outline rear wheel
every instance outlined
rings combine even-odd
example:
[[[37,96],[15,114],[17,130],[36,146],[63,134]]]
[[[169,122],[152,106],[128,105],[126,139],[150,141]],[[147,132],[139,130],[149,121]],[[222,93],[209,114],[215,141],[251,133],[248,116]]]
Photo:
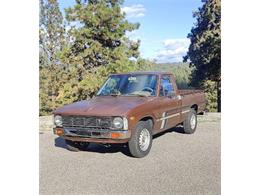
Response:
[[[151,130],[152,132],[152,126],[150,122],[148,121],[139,121],[137,125],[135,130],[132,135],[130,140],[128,143],[129,150],[132,156],[139,158],[141,158],[147,155],[150,151],[152,144],[152,135]]]
[[[191,134],[195,132],[197,125],[197,115],[195,110],[193,109],[191,109],[186,118],[184,122],[183,121],[184,132],[188,134]]]
[[[82,150],[87,149],[87,148],[89,144],[88,142],[76,142],[69,140],[65,140],[66,145],[68,150],[77,152],[78,151]]]

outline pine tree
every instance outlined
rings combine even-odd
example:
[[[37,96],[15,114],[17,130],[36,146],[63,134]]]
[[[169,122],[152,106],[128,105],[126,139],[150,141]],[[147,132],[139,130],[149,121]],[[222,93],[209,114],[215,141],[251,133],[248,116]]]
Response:
[[[62,48],[64,44],[65,40],[64,36],[65,34],[65,28],[63,22],[63,17],[61,12],[59,8],[57,0],[40,0],[40,10],[39,35],[40,56],[44,56],[44,57],[46,61],[45,65],[57,64],[58,63],[57,54]],[[44,65],[42,64],[40,60],[40,65]]]
[[[92,98],[110,73],[119,72],[126,72],[145,69],[149,66],[149,62],[139,57],[139,47],[140,41],[131,41],[126,36],[126,31],[132,31],[138,28],[140,24],[132,24],[127,21],[120,8],[123,2],[118,0],[103,0],[81,1],[77,0],[75,5],[65,10],[66,14],[66,21],[69,25],[65,32],[61,13],[59,10],[57,0],[50,0],[46,1],[42,0],[40,2],[40,62],[40,115],[50,114],[56,108],[60,106],[84,99]]]
[[[75,6],[65,9],[66,15],[66,19],[71,27],[68,31],[69,42],[68,47],[65,47],[61,55],[62,63],[68,67],[69,74],[71,79],[69,83],[65,84],[62,89],[59,97],[62,102],[67,101],[75,101],[93,97],[101,85],[110,73],[119,72],[126,72],[135,70],[141,66],[140,63],[146,66],[139,57],[139,47],[140,41],[131,41],[126,36],[126,32],[138,29],[139,25],[138,23],[134,24],[128,22],[125,18],[125,14],[121,12],[120,6],[122,5],[123,1],[119,0],[95,0],[83,1],[77,0]]]
[[[188,50],[187,56],[184,57],[184,61],[190,60],[190,66],[194,68],[192,73],[191,84],[194,86],[205,86],[204,83],[208,80],[218,83],[216,87],[218,92],[218,111],[220,111],[221,105],[220,101],[221,97],[220,98],[221,90],[220,92],[221,74],[221,4],[220,0],[203,0],[204,4],[198,11],[193,14],[196,19],[195,26],[191,30],[187,37],[190,39],[191,43]]]
[[[64,37],[65,30],[63,22],[63,17],[61,12],[59,8],[57,0],[40,0],[40,10],[39,33],[39,50],[40,80],[40,113],[42,114],[51,112],[55,107],[55,100],[58,94],[59,86],[59,79],[58,74],[60,74],[60,70],[62,69],[58,55],[62,49],[65,42],[65,35]]]
[[[78,0],[74,7],[66,9],[66,18],[70,23],[74,25],[70,31],[71,43],[71,47],[66,52],[66,58],[68,58],[70,64],[75,64],[83,69],[87,70],[94,67],[105,66],[117,66],[119,62],[123,65],[122,63],[129,64],[129,58],[137,58],[139,55],[139,42],[130,41],[125,35],[127,31],[132,31],[138,28],[140,24],[132,24],[125,20],[125,15],[121,12],[120,5],[124,2],[120,0],[94,0],[82,1]]]

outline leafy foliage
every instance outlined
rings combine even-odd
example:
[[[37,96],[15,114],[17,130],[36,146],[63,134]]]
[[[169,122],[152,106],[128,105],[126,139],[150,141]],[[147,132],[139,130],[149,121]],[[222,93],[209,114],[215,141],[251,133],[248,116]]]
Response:
[[[176,82],[179,89],[188,89],[193,88],[190,84],[190,79],[192,71],[193,68],[189,67],[189,63],[170,63],[160,64],[152,63],[150,70],[157,71],[161,71],[172,72],[176,79]],[[207,101],[206,110],[210,112],[216,112],[217,110],[217,83],[213,81],[207,80],[200,87],[205,90],[204,91],[206,96]]]
[[[104,65],[109,66],[111,71],[115,71],[115,68],[120,64],[128,63],[130,58],[139,58],[139,42],[130,41],[125,35],[126,31],[130,32],[137,29],[140,25],[130,23],[126,20],[124,14],[121,13],[120,5],[122,4],[122,1],[116,0],[99,0],[95,1],[77,1],[77,4],[73,7],[66,9],[66,20],[77,25],[72,26],[69,32],[72,42],[68,50],[65,55],[66,59],[68,59],[69,64],[76,64],[84,69],[88,69]]]
[[[206,107],[206,111],[215,112],[217,111],[217,86],[216,82],[208,80],[205,82],[204,82],[203,86],[207,102]]]
[[[39,42],[40,62],[40,66],[44,66],[43,65],[47,66],[52,64],[56,64],[58,61],[57,54],[60,49],[61,51],[63,44],[64,46],[65,39],[64,35],[65,29],[63,22],[63,17],[61,12],[59,9],[57,0],[40,0],[40,12],[39,33]]]
[[[194,13],[194,17],[195,17],[197,21],[195,25],[191,30],[191,32],[187,35],[191,42],[187,55],[184,57],[184,61],[190,60],[190,66],[194,68],[192,71],[191,82],[192,86],[198,86],[205,87],[204,83],[208,80],[212,81],[217,82],[218,102],[218,111],[220,111],[220,98],[221,64],[221,4],[220,0],[203,0],[204,4],[199,10]]]
[[[63,18],[61,13],[59,9],[57,0],[40,0],[40,11],[39,34],[39,54],[40,76],[40,114],[46,114],[51,112],[56,106],[55,99],[58,94],[60,81],[61,71],[59,71],[63,68],[59,65],[59,60],[58,53],[63,47],[65,43],[65,30],[63,22]]]
[[[50,114],[54,109],[62,105],[93,97],[99,88],[110,73],[121,72],[125,72],[148,69],[150,63],[146,60],[139,58],[139,47],[140,41],[133,42],[125,36],[125,32],[134,30],[138,28],[140,24],[132,24],[125,20],[125,15],[121,13],[120,6],[123,2],[117,0],[77,1],[76,5],[66,10],[66,19],[71,25],[67,27],[68,31],[63,30],[63,19],[58,16],[62,16],[59,10],[57,0],[50,0],[46,2],[40,1],[41,10],[40,15],[40,52],[45,57],[40,57],[40,115]],[[55,37],[55,40],[50,39]]]
[[[188,89],[189,87],[189,80],[192,69],[190,68],[188,63],[170,63],[160,64],[153,63],[150,69],[154,71],[164,71],[173,73],[173,74],[175,77],[178,88],[183,89]]]

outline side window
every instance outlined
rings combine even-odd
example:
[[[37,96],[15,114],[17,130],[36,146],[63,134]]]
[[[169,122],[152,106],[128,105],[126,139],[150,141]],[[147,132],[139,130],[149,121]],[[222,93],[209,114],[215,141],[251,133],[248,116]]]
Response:
[[[173,93],[174,91],[173,85],[172,85],[170,76],[166,75],[162,76],[160,83],[160,96],[168,96],[169,93]]]

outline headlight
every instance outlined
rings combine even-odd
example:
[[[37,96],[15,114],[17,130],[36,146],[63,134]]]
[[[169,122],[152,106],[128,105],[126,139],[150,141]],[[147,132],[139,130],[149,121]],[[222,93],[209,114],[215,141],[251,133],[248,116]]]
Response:
[[[113,126],[118,129],[122,129],[124,125],[123,120],[121,117],[115,117],[113,120]]]
[[[62,127],[62,117],[60,115],[56,115],[54,118],[54,124],[59,127]]]

